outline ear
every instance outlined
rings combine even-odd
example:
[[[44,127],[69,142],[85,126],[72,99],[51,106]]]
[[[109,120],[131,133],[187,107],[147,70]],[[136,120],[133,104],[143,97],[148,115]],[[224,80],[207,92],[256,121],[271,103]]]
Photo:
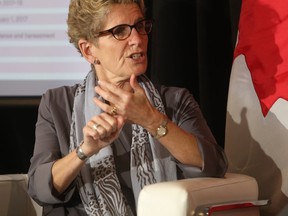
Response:
[[[80,39],[78,42],[78,45],[83,56],[89,63],[93,64],[93,63],[95,59],[95,58],[92,53],[93,44],[84,39]]]

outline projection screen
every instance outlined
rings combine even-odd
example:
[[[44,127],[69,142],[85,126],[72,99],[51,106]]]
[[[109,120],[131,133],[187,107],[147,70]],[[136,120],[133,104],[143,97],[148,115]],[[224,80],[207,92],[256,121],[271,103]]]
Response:
[[[69,0],[0,0],[0,96],[41,96],[48,88],[52,88],[64,85],[71,85],[84,79],[90,68],[89,63],[84,60],[77,51],[75,47],[68,42],[66,21],[68,12]]]

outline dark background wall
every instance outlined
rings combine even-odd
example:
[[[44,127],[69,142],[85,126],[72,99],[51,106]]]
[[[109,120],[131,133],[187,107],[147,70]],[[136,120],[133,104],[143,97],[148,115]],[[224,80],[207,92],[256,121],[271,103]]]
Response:
[[[233,50],[236,39],[241,0],[146,0],[147,11],[147,15],[155,19],[154,29],[150,37],[149,51],[150,57],[149,69],[147,73],[153,81],[168,85],[184,87],[189,89],[199,103],[205,117],[219,144],[224,148],[225,124],[227,95],[229,84],[230,73],[233,57]],[[0,143],[1,148],[0,159],[0,174],[9,173],[24,173],[28,171],[29,161],[33,153],[34,141],[34,131],[37,118],[37,113],[39,98],[0,98],[0,119],[1,123],[0,132],[1,136]]]
[[[199,103],[210,127],[220,145],[224,148],[224,139],[227,97],[230,74],[233,58],[233,51],[236,39],[241,0],[159,0],[152,2],[151,0],[152,16],[156,19],[155,28],[153,30],[151,44],[151,62],[150,66],[151,76],[154,81],[159,81],[164,84],[185,87],[189,89]]]
[[[31,98],[0,98],[0,119],[1,123],[0,132],[1,136],[0,141],[0,174],[13,173],[26,173],[28,170],[30,157],[32,156],[34,144],[34,135],[35,123],[37,119],[37,112],[39,100],[36,98],[31,100]]]

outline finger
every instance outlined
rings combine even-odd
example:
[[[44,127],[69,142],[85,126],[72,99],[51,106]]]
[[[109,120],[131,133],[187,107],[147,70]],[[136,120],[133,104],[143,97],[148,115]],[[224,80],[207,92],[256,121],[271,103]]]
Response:
[[[117,130],[117,120],[113,117],[111,116],[106,113],[101,113],[100,115],[93,117],[93,119],[89,122],[89,126],[93,129],[98,132],[101,138],[102,138],[109,135]]]
[[[112,106],[109,112],[110,115],[113,116],[117,115],[117,108],[114,104],[114,106]]]
[[[96,86],[95,88],[95,92],[99,95],[106,101],[111,102],[109,103],[114,103],[118,101],[119,101],[120,98],[119,98],[122,93],[123,95],[123,90],[108,83],[106,83],[110,86],[112,86],[111,89],[108,89],[104,87],[100,86]],[[115,90],[110,90],[113,89]],[[103,110],[105,110],[104,108]]]
[[[132,88],[134,91],[134,93],[137,89],[141,88],[139,84],[138,85],[137,77],[134,75],[136,74],[132,74],[130,78],[130,84]]]
[[[110,131],[115,132],[117,129],[118,128],[117,123],[117,119],[113,116],[110,115],[106,113],[102,113],[101,116],[102,117],[104,118],[106,123],[108,124],[106,124],[107,128],[106,129]]]
[[[98,81],[98,85],[99,85],[101,89],[112,92],[116,93],[119,89],[118,87],[108,82],[101,80]]]
[[[96,140],[100,139],[100,135],[97,130],[93,129],[92,125],[94,124],[86,123],[88,124],[84,126],[83,131],[84,136],[88,138],[90,140],[89,136],[90,137],[92,138],[90,139]]]
[[[119,111],[116,105],[113,105],[113,106],[109,104],[103,103],[102,101],[95,97],[93,100],[96,105],[97,106],[105,112],[112,116],[114,116],[120,113],[119,112]]]
[[[88,127],[87,133],[89,133],[89,135],[93,137],[94,141],[95,140],[99,139],[104,136],[106,132],[103,127],[100,123],[97,123],[91,120],[87,124],[87,129]]]
[[[114,140],[118,137],[121,130],[125,123],[124,118],[122,116],[118,116],[114,118],[117,120],[117,130],[111,134],[109,135],[111,136],[106,136],[105,138],[101,138],[102,141],[109,143],[113,142],[113,140]]]
[[[105,103],[96,97],[94,97],[93,100],[96,105],[97,106],[102,110],[107,113],[107,112],[111,111],[111,106],[109,104]]]
[[[125,123],[125,119],[121,116],[117,116],[115,117],[117,121],[117,127],[118,131],[120,131],[124,125]]]

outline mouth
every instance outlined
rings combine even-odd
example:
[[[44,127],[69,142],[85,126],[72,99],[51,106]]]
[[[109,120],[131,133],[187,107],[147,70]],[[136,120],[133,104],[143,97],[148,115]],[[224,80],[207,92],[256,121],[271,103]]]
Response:
[[[139,59],[144,56],[144,53],[135,53],[129,56],[129,57],[135,60]]]

